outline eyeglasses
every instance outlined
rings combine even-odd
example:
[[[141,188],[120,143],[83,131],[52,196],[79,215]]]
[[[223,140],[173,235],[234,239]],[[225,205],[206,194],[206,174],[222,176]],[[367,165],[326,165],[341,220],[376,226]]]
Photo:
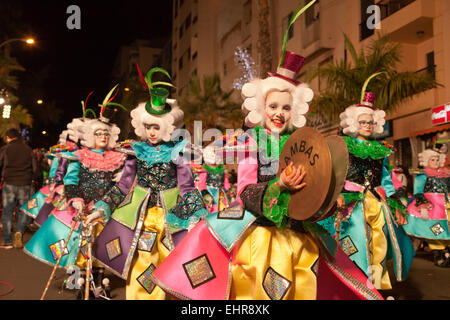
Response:
[[[110,133],[106,132],[97,132],[93,134],[97,137],[102,137],[102,136],[106,137],[110,137]]]
[[[372,126],[376,125],[376,122],[372,121],[367,121],[361,120],[363,121],[359,121],[360,126]]]

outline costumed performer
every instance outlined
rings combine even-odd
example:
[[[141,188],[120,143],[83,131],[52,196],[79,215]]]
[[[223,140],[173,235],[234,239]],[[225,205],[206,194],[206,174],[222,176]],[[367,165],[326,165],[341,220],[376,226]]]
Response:
[[[407,223],[403,227],[406,232],[411,236],[425,240],[433,253],[434,264],[439,267],[450,267],[450,260],[448,250],[450,243],[449,220],[449,211],[450,205],[448,192],[450,181],[450,170],[445,166],[446,156],[438,151],[433,149],[427,149],[419,154],[419,160],[420,164],[424,169],[419,172],[415,178],[414,183],[414,194],[415,198],[408,207]]]
[[[349,166],[345,184],[338,201],[339,210],[336,214],[320,222],[334,237],[344,251],[371,280],[377,289],[387,290],[392,288],[391,282],[386,263],[393,258],[395,275],[398,282],[406,279],[414,254],[414,249],[411,241],[401,227],[405,222],[406,209],[401,200],[401,193],[396,191],[392,179],[392,174],[389,170],[389,162],[388,157],[394,153],[393,148],[374,139],[384,131],[385,112],[376,108],[374,104],[377,95],[365,90],[370,80],[381,73],[376,73],[367,79],[363,87],[360,103],[348,107],[340,116],[340,124],[349,153]]]
[[[154,68],[148,72],[143,83],[150,92],[150,100],[139,104],[131,113],[132,122],[136,135],[144,141],[131,141],[121,150],[133,158],[136,180],[131,191],[117,209],[105,212],[110,219],[94,244],[93,253],[96,259],[115,274],[126,280],[126,300],[160,300],[166,298],[166,293],[149,281],[148,276],[166,257],[182,236],[205,215],[209,213],[206,209],[200,193],[195,187],[189,159],[181,155],[187,147],[187,140],[171,140],[174,129],[182,127],[184,114],[174,99],[167,99],[169,93],[167,89],[160,87],[155,87],[151,80],[152,76],[155,72],[161,72],[170,77],[166,71],[160,68]]]

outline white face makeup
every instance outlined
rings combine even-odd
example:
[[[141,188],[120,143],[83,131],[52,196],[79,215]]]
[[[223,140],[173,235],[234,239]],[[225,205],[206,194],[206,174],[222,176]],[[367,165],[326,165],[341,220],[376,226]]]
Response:
[[[285,132],[292,117],[292,109],[293,99],[290,93],[288,92],[273,91],[268,94],[266,98],[265,109],[265,124],[266,128],[277,132],[281,134]]]
[[[372,115],[367,114],[363,114],[358,117],[358,134],[360,138],[366,139],[370,137],[374,129],[375,125],[374,119]]]
[[[95,149],[99,150],[100,149],[104,149],[108,146],[110,137],[110,132],[109,134],[108,130],[103,129],[99,129],[94,132]]]
[[[438,169],[440,166],[439,156],[431,156],[428,161],[428,167],[432,169]]]
[[[161,130],[159,125],[157,124],[144,124],[146,134],[148,139],[152,144],[156,144],[160,142],[161,140]]]

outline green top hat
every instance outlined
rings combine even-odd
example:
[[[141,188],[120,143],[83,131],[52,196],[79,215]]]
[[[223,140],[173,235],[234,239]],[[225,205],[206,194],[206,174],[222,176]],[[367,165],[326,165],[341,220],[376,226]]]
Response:
[[[158,85],[162,85],[171,87],[175,87],[171,83],[165,82],[152,82],[152,77],[155,72],[160,72],[167,76],[171,81],[171,76],[167,71],[162,68],[153,68],[149,70],[145,77],[143,77],[138,65],[137,64],[138,71],[142,81],[145,87],[149,90],[150,96],[150,101],[147,102],[145,108],[148,113],[156,115],[162,115],[167,113],[171,111],[171,107],[166,101],[169,95],[169,91],[165,88],[161,87],[155,87]]]

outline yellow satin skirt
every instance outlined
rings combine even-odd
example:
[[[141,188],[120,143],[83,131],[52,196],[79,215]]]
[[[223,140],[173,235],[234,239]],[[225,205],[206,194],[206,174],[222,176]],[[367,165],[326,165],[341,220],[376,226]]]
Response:
[[[431,250],[444,250],[448,247],[450,247],[450,240],[432,240],[428,239],[426,240],[428,244],[428,245]]]
[[[75,263],[80,269],[85,270],[87,266],[87,261],[83,254],[82,255],[81,250],[78,253],[77,258]],[[103,229],[103,225],[99,223],[94,226],[93,231],[94,239],[97,238]],[[92,266],[94,268],[103,268],[103,266],[94,260],[93,259]],[[87,245],[86,241],[83,240],[81,247]]]
[[[234,249],[234,254],[231,268],[232,278],[230,298],[238,300],[315,300],[317,293],[317,282],[315,269],[318,265],[319,249],[310,233],[299,233],[288,229],[282,230],[275,227],[251,226],[242,237],[239,247]]]
[[[381,203],[371,192],[367,192],[363,203],[365,219],[370,229],[370,234],[366,234],[369,263],[371,266],[372,274],[369,278],[377,289],[384,290],[392,289],[391,283],[388,272],[385,266],[381,265],[386,263],[388,243],[386,236],[383,230],[383,226],[385,225],[385,219]]]
[[[164,216],[163,209],[155,206],[147,210],[142,232],[156,232],[157,236],[151,252],[143,251],[136,249],[131,265],[126,285],[126,300],[162,300],[166,299],[166,294],[162,289],[154,285],[144,288],[138,280],[152,264],[155,268],[166,258],[170,252],[160,240],[164,233]]]

